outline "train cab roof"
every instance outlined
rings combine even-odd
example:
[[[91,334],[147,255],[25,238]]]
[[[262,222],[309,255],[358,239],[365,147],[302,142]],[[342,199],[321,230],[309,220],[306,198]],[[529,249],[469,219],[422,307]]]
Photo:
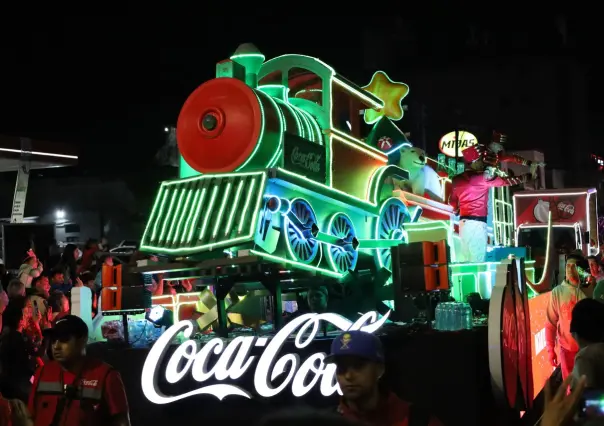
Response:
[[[308,74],[313,74],[320,78],[324,85],[327,80],[332,85],[341,87],[370,106],[377,108],[383,108],[384,102],[376,96],[362,88],[336,72],[334,68],[319,59],[310,56],[294,54],[286,54],[266,61],[262,66],[258,75],[258,79],[261,84],[280,84],[292,86],[292,84],[308,84],[313,77]]]

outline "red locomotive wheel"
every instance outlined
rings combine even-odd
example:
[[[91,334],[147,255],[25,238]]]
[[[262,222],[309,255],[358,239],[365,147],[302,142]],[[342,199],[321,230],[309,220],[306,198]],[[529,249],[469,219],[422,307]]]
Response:
[[[196,170],[202,173],[217,173],[233,171],[243,164],[253,151],[257,143],[263,124],[261,111],[258,99],[253,90],[244,83],[236,79],[228,78],[216,78],[201,85],[190,95],[181,110],[177,124],[177,138],[179,150],[187,163]]]

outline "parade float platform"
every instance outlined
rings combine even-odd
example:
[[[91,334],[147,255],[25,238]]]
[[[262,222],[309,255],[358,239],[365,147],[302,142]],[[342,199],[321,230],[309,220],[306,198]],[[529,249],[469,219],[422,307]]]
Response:
[[[377,71],[364,89],[350,82],[321,60],[303,55],[284,55],[267,61],[254,45],[246,44],[216,66],[216,77],[199,86],[186,101],[179,116],[176,135],[180,154],[180,178],[161,183],[141,241],[141,251],[167,259],[166,264],[142,266],[129,271],[103,270],[102,318],[120,314],[128,331],[128,316],[143,315],[144,328],[125,334],[126,342],[139,344],[148,326],[144,318],[155,309],[171,312],[176,323],[158,336],[153,346],[127,349],[99,340],[102,325],[88,320],[93,331],[90,349],[121,371],[131,400],[133,424],[158,423],[174,424],[213,420],[250,422],[274,410],[303,405],[319,407],[336,406],[338,397],[333,367],[322,362],[336,332],[311,326],[319,320],[341,331],[359,329],[375,333],[384,341],[386,360],[385,382],[402,397],[427,407],[447,424],[486,425],[503,414],[519,417],[519,412],[530,408],[544,381],[542,340],[547,293],[538,295],[525,280],[534,281],[534,265],[524,261],[526,250],[513,247],[513,206],[508,190],[493,190],[488,237],[491,262],[471,264],[457,258],[459,243],[453,209],[446,204],[450,176],[459,170],[428,167],[425,152],[413,146],[395,123],[403,117],[402,102],[410,88]],[[432,309],[425,308],[450,297],[462,302],[470,295],[478,296],[482,315],[471,330],[442,332],[431,330]],[[144,274],[163,274],[163,280],[199,279],[198,293],[157,296],[149,305],[125,303],[133,293],[145,290],[140,281]],[[340,305],[324,314],[305,314],[282,318],[283,303],[289,295],[325,286]],[[259,294],[266,300],[271,319],[237,310]],[[191,339],[194,326],[205,332],[211,326],[213,334]],[[412,309],[426,311],[418,318],[408,317]],[[231,325],[247,325],[247,334]],[[81,311],[90,312],[89,301]]]

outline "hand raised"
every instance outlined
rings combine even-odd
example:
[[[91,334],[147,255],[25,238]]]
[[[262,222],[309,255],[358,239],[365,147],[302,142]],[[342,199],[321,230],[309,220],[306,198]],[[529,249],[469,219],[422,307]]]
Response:
[[[586,376],[582,377],[570,395],[566,395],[568,386],[571,384],[572,376],[567,377],[557,390],[554,395],[551,388],[551,381],[547,381],[544,391],[544,401],[545,405],[543,415],[541,421],[541,426],[563,426],[571,423],[576,412],[586,384]]]

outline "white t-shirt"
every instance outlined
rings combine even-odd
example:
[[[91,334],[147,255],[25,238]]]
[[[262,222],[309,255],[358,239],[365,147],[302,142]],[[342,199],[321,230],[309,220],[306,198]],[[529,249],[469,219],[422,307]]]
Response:
[[[582,348],[578,351],[575,357],[575,362],[572,374],[573,376],[573,383],[577,383],[581,376],[585,375],[587,380],[586,387],[593,389],[604,389],[604,343],[595,343]]]

